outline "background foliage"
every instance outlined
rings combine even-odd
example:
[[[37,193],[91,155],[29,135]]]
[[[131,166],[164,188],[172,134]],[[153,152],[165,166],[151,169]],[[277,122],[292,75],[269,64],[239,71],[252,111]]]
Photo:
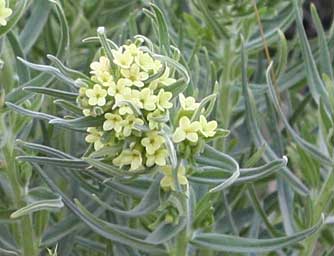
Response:
[[[227,0],[155,1],[157,9],[152,8],[149,1],[93,0],[70,0],[56,1],[34,0],[11,0],[7,2],[14,12],[5,27],[0,27],[1,62],[0,83],[1,88],[0,217],[0,255],[47,255],[47,248],[57,249],[58,255],[233,255],[333,255],[333,249],[333,129],[334,95],[333,55],[334,27],[327,24],[328,30],[324,31],[316,9],[312,6],[305,22],[311,28],[305,32],[303,24],[301,1],[256,1],[258,12],[254,9],[255,1],[241,0]],[[138,34],[147,36],[162,53],[174,57],[169,44],[180,49],[180,62],[186,67],[191,79],[185,93],[202,99],[216,91],[218,97],[211,119],[216,119],[221,127],[232,131],[228,138],[214,141],[197,162],[209,171],[202,176],[189,175],[191,185],[185,224],[163,225],[149,225],[158,219],[159,211],[148,208],[160,205],[156,184],[151,177],[141,177],[126,182],[114,178],[108,180],[99,172],[104,166],[95,166],[95,171],[89,171],[87,162],[81,159],[87,148],[84,139],[84,133],[58,126],[49,122],[57,117],[77,118],[76,108],[69,104],[72,93],[66,96],[58,91],[75,93],[67,78],[75,79],[77,74],[63,68],[59,63],[89,75],[89,66],[101,46],[98,41],[82,42],[84,38],[95,36],[98,26],[104,26],[110,39],[119,44]],[[241,173],[230,185],[217,193],[208,193],[209,189],[228,178],[237,168]],[[230,156],[237,161],[240,169],[232,165]],[[86,125],[75,123],[71,128],[82,128]],[[195,182],[202,179],[208,180],[211,185]],[[94,192],[103,202],[93,199]],[[58,89],[51,93],[43,88]],[[74,197],[81,203],[74,204]]]

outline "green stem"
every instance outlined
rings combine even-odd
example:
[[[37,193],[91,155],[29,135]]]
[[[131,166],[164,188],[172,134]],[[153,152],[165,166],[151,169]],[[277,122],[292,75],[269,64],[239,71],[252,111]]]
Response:
[[[13,151],[13,147],[9,146],[15,144],[10,142],[14,140],[10,140],[3,150],[6,163],[6,169],[9,181],[14,195],[13,198],[13,206],[17,209],[25,206],[23,191],[22,187],[20,185],[17,173],[17,170],[15,162],[15,157]],[[18,225],[20,233],[18,240],[20,241],[22,250],[22,256],[37,256],[38,254],[34,236],[33,227],[32,221],[30,216],[24,216],[18,221]]]
[[[180,232],[176,239],[176,246],[174,255],[177,256],[187,256],[188,248],[188,241],[187,232],[187,228],[184,229],[184,230]]]

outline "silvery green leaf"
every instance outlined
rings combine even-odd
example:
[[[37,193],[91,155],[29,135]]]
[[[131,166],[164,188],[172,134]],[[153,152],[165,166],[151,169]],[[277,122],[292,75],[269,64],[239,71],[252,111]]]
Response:
[[[10,217],[14,219],[19,218],[21,217],[38,211],[45,210],[51,211],[58,210],[64,206],[61,197],[49,191],[43,187],[39,187],[32,189],[28,194],[28,201],[27,205],[19,209],[12,213]]]
[[[195,233],[190,241],[192,245],[196,247],[205,248],[211,249],[215,251],[220,251],[242,253],[246,253],[253,252],[260,253],[273,251],[290,246],[294,245],[310,236],[318,231],[321,227],[324,221],[322,216],[322,218],[317,224],[310,228],[299,232],[289,236],[280,237],[276,238],[262,239],[254,239],[221,234],[213,233]]]
[[[42,87],[41,87],[28,86],[23,88],[24,91],[34,92],[35,93],[39,93],[55,97],[61,99],[73,101],[75,101],[78,96],[78,94],[76,93],[69,92],[55,89]]]

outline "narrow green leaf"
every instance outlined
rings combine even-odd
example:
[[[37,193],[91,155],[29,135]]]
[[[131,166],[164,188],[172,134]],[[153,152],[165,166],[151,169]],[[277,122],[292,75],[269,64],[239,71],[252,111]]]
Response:
[[[68,100],[75,101],[79,94],[70,92],[60,90],[42,87],[26,86],[28,87],[24,87],[23,90],[31,92],[43,94],[66,100]]]
[[[51,124],[61,126],[67,128],[71,128],[76,129],[92,127],[96,127],[103,124],[104,118],[103,116],[95,117],[89,116],[87,117],[81,117],[73,119],[68,119],[54,118],[48,122]]]
[[[64,82],[70,86],[74,88],[76,88],[76,86],[75,81],[67,77],[63,74],[60,71],[60,70],[54,67],[47,65],[35,64],[18,57],[19,60],[27,66],[35,70],[41,71],[55,76],[57,78]]]
[[[11,109],[26,116],[27,116],[38,119],[44,120],[48,120],[48,121],[53,119],[57,118],[57,117],[47,114],[39,112],[33,111],[26,109],[14,104],[13,104],[9,102],[5,102],[6,106]]]
[[[312,2],[311,5],[311,11],[312,19],[313,21],[317,32],[319,44],[320,58],[321,73],[325,73],[327,75],[332,79],[330,80],[334,80],[334,76],[332,66],[332,59],[330,53],[329,48],[323,26],[314,4]]]
[[[27,161],[33,163],[37,163],[41,164],[52,165],[60,167],[64,167],[74,169],[81,169],[85,171],[87,171],[84,169],[89,166],[85,161],[72,159],[64,159],[47,157],[31,156],[19,156],[15,159],[22,161]]]
[[[185,217],[180,217],[179,221],[177,224],[169,223],[162,222],[145,240],[146,241],[153,244],[159,244],[164,243],[176,236],[179,233],[183,230],[186,225],[187,222]]]
[[[318,159],[321,163],[325,165],[332,166],[333,162],[332,160],[320,151],[312,144],[306,141],[298,135],[290,125],[283,112],[281,108],[274,88],[272,82],[270,74],[270,72],[272,65],[270,65],[267,70],[266,74],[269,90],[269,94],[271,97],[272,102],[276,110],[284,124],[287,130],[297,144],[306,151],[311,154],[314,158]]]
[[[122,216],[129,217],[133,218],[134,217],[144,216],[152,212],[158,208],[160,204],[160,178],[156,178],[154,182],[153,181],[151,185],[138,205],[133,208],[133,209],[126,211],[118,209],[107,204],[95,195],[93,193],[92,197],[96,202],[106,209]]]
[[[162,49],[168,54],[170,53],[170,47],[168,30],[167,23],[165,18],[162,12],[155,4],[151,3],[150,6],[154,13],[155,22],[158,28],[159,38],[159,44]]]
[[[316,63],[314,59],[310,45],[308,41],[306,33],[304,29],[302,16],[301,11],[299,7],[299,0],[293,0],[294,7],[294,11],[296,16],[296,25],[301,45],[303,57],[305,65],[306,70],[306,74],[311,93],[315,101],[318,103],[321,96],[325,102],[325,103],[328,108],[328,97],[323,81],[322,81],[317,68]]]
[[[51,211],[58,210],[63,207],[64,207],[64,205],[60,196],[54,194],[44,188],[40,187],[41,188],[34,188],[34,190],[29,192],[28,197],[32,198],[29,203],[25,206],[17,210],[10,215],[10,218],[14,219],[19,218],[26,215],[30,215],[32,213],[43,210]]]
[[[74,80],[81,78],[81,79],[86,80],[90,80],[90,78],[83,73],[65,66],[57,57],[50,54],[48,54],[47,57],[61,72],[63,74],[66,76],[70,77]]]
[[[247,126],[254,142],[258,147],[265,146],[265,152],[263,158],[268,162],[275,160],[279,158],[275,153],[269,146],[265,139],[263,137],[258,126],[258,122],[256,116],[255,109],[256,109],[254,100],[252,97],[251,91],[248,89],[247,72],[247,57],[243,46],[241,51],[243,68],[242,69],[242,83],[243,95],[245,100],[246,120]],[[283,168],[283,172],[281,173],[283,176],[289,183],[295,191],[302,195],[308,194],[308,188],[287,168]]]
[[[27,54],[35,43],[41,34],[49,16],[50,11],[52,6],[49,1],[43,0],[36,0],[32,6],[30,17],[28,19],[25,23],[25,25],[21,33],[20,34],[20,41],[23,47],[24,47],[23,50],[25,54]]]
[[[25,58],[25,55],[23,51],[21,42],[18,40],[17,36],[13,31],[9,31],[9,32],[7,35],[7,37],[9,41],[15,55],[21,57],[21,58]],[[19,77],[19,79],[20,83],[24,83],[30,80],[30,73],[28,67],[25,66],[25,65],[18,61],[16,61],[17,69],[17,74]]]
[[[247,253],[252,252],[261,253],[266,252],[273,251],[293,245],[305,239],[311,235],[317,232],[321,227],[325,218],[323,216],[322,219],[314,226],[310,228],[294,234],[294,235],[268,239],[256,239],[239,237],[235,236],[212,233],[195,233],[191,241],[190,241],[194,246],[202,248],[206,248],[217,251],[233,252],[240,253]]]
[[[287,41],[284,34],[281,30],[278,30],[279,38],[280,36],[280,41],[277,54],[277,58],[276,63],[275,72],[277,79],[278,80],[283,72],[287,69],[286,68],[288,60],[288,48]]]
[[[42,153],[60,158],[69,159],[77,159],[72,156],[54,148],[39,144],[34,143],[30,143],[19,139],[16,140],[17,145],[22,146],[20,147],[28,148],[34,150],[36,150]]]

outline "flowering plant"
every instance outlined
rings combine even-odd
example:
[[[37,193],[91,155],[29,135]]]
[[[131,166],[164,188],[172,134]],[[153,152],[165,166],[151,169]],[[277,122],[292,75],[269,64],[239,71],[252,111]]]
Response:
[[[107,148],[118,148],[111,154],[105,154],[105,160],[111,160],[112,164],[132,172],[139,172],[159,167],[160,170],[171,170],[171,165],[175,168],[177,164],[172,157],[175,153],[170,151],[177,145],[179,150],[176,154],[190,161],[191,152],[196,155],[202,150],[205,143],[217,135],[217,121],[206,121],[210,111],[205,111],[204,104],[197,103],[193,97],[185,97],[182,92],[174,90],[179,84],[175,68],[169,64],[167,57],[155,54],[152,50],[144,46],[142,38],[138,37],[134,42],[128,41],[128,43],[119,47],[113,44],[114,48],[107,54],[102,55],[90,65],[91,78],[80,82],[79,94],[77,101],[84,116],[103,119],[97,126],[87,128],[86,142],[93,144],[93,151],[101,151]],[[169,179],[166,171],[161,171],[167,175],[161,182],[163,187],[175,189],[173,182]],[[214,103],[215,95],[210,95],[211,111]],[[187,179],[183,176],[181,184],[187,184]],[[186,174],[182,165],[183,174]],[[104,28],[99,28],[100,33]],[[228,134],[223,130],[224,135]]]
[[[152,9],[143,11],[155,22],[160,44],[154,44],[146,37],[137,35],[120,46],[107,38],[104,28],[100,27],[96,36],[84,40],[102,47],[93,51],[94,58],[87,58],[89,69],[83,73],[67,67],[68,63],[62,58],[68,45],[67,40],[60,40],[61,44],[56,56],[47,55],[51,65],[34,64],[19,57],[25,65],[42,73],[11,92],[6,98],[5,110],[13,110],[42,121],[41,127],[51,129],[51,134],[44,145],[17,140],[21,155],[17,159],[22,166],[18,172],[22,177],[24,189],[17,189],[18,208],[9,217],[15,220],[25,216],[26,225],[33,225],[29,216],[35,216],[46,225],[44,210],[51,211],[60,209],[65,205],[71,212],[68,218],[58,221],[43,235],[42,227],[37,233],[40,243],[25,243],[27,255],[37,255],[39,244],[46,246],[55,245],[55,238],[65,238],[69,234],[62,228],[71,225],[70,232],[74,230],[82,233],[82,223],[86,224],[84,233],[95,243],[89,243],[104,253],[110,254],[110,246],[116,255],[170,255],[212,255],[214,250],[221,251],[262,253],[282,248],[302,240],[318,231],[322,223],[314,221],[312,227],[281,238],[283,230],[274,228],[266,217],[251,183],[275,178],[274,173],[283,169],[285,177],[298,192],[306,191],[304,185],[287,167],[287,157],[280,158],[267,147],[257,126],[254,116],[254,104],[247,86],[246,75],[248,71],[245,50],[241,48],[244,102],[247,122],[251,121],[250,127],[256,142],[266,148],[254,153],[252,147],[240,156],[232,150],[227,149],[223,139],[229,132],[218,127],[219,120],[219,126],[232,127],[227,123],[231,116],[220,118],[220,114],[232,111],[230,104],[225,104],[224,97],[229,97],[222,82],[216,82],[212,94],[210,85],[219,79],[214,74],[205,85],[209,88],[198,93],[195,81],[195,72],[189,64],[197,55],[186,62],[188,51],[181,52],[171,44],[162,12],[155,5],[151,5]],[[272,235],[281,237],[248,239],[238,236],[246,230],[260,229],[257,212]],[[28,185],[32,170],[38,174],[52,191],[44,188],[30,189]],[[61,27],[60,36],[68,40],[69,32],[61,5],[55,2]],[[247,221],[240,220],[240,227],[236,225],[230,211],[240,211],[239,203],[245,206]],[[13,143],[8,143],[11,154],[6,153],[8,165],[7,172],[12,173]],[[274,225],[281,227],[286,222],[272,209]],[[230,59],[226,57],[222,74],[229,75],[228,70]],[[249,202],[242,196],[245,191],[251,200],[255,210],[249,211]],[[227,221],[235,235],[225,235]],[[59,136],[64,136],[66,147],[57,144]],[[264,166],[253,167],[264,154]],[[53,102],[45,104],[50,98],[40,97],[39,93],[56,98]],[[249,223],[248,212],[254,213],[255,224]],[[204,67],[198,75],[209,77]],[[233,157],[237,157],[246,168],[241,168]],[[271,98],[276,94],[270,86],[269,91]],[[36,111],[41,109],[48,110],[48,114]],[[84,237],[80,237],[82,244],[87,241]],[[54,77],[58,81],[49,86]],[[233,123],[240,126],[239,118]],[[244,156],[251,158],[244,163]],[[66,248],[62,245],[58,254]],[[225,151],[230,151],[233,156],[228,155]],[[17,185],[13,176],[12,184]],[[275,108],[280,108],[275,100]],[[72,130],[64,132],[64,127]],[[71,143],[76,145],[73,151]],[[35,234],[30,232],[32,240]],[[220,104],[215,104],[217,97]],[[88,228],[96,232],[88,232]]]

